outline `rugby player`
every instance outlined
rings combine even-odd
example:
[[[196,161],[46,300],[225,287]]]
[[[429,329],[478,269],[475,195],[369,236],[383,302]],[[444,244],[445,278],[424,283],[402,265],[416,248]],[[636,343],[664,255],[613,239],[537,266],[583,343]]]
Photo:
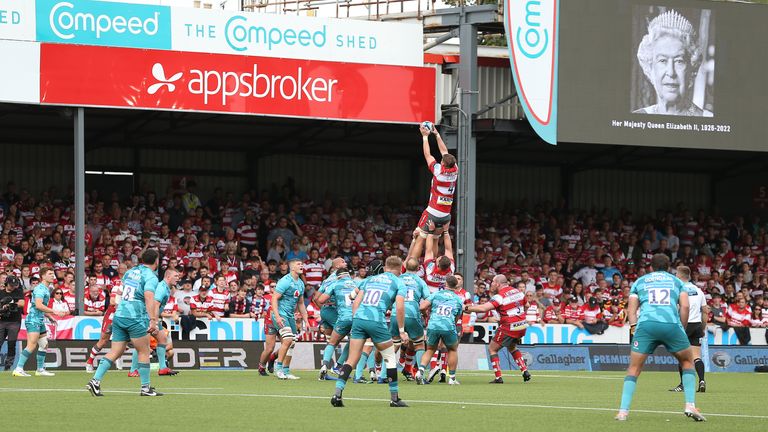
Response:
[[[390,407],[408,407],[406,403],[399,398],[397,362],[393,344],[385,319],[386,314],[395,303],[395,315],[402,342],[408,342],[408,335],[405,330],[405,298],[407,294],[406,288],[402,280],[397,277],[400,273],[402,264],[401,259],[395,256],[391,256],[386,259],[384,273],[365,279],[361,285],[352,305],[353,318],[350,336],[350,349],[348,361],[342,366],[339,378],[336,382],[336,390],[330,404],[335,407],[344,407],[342,393],[353,369],[360,359],[366,339],[370,338],[376,347],[381,353],[386,366],[386,372],[391,398]]]
[[[488,312],[495,309],[500,314],[500,322],[488,349],[495,376],[494,380],[490,381],[491,384],[503,384],[498,352],[504,347],[508,349],[522,373],[524,382],[530,381],[531,377],[521,352],[517,348],[525,335],[527,327],[525,308],[526,301],[524,292],[513,286],[509,286],[505,275],[497,275],[492,279],[491,292],[498,291],[487,303],[476,305],[466,305],[464,312]]]
[[[642,276],[632,284],[627,311],[632,336],[630,362],[624,381],[620,409],[615,419],[621,421],[627,420],[638,377],[641,372],[646,359],[660,345],[664,345],[679,361],[683,369],[682,378],[683,390],[685,397],[684,415],[696,421],[706,421],[704,417],[695,406],[696,374],[693,367],[693,354],[685,331],[681,323],[688,322],[690,304],[688,293],[683,282],[669,272],[670,260],[666,254],[654,254],[651,259],[652,272]]]
[[[141,380],[140,396],[162,396],[150,384],[150,357],[149,334],[153,335],[157,333],[159,319],[156,313],[154,294],[158,283],[156,272],[159,261],[159,251],[152,249],[143,251],[141,258],[141,264],[127,271],[123,278],[123,292],[121,300],[115,312],[112,328],[112,342],[110,352],[101,360],[93,378],[88,382],[87,387],[93,396],[104,396],[99,387],[104,376],[118,358],[122,356],[130,340],[138,353],[139,365],[138,369]]]
[[[447,148],[436,128],[429,130],[421,126],[420,130],[422,137],[422,148],[424,157],[432,177],[429,202],[427,207],[423,212],[417,226],[419,236],[414,247],[413,255],[419,257],[422,252],[424,243],[427,239],[428,234],[438,234],[442,231],[448,231],[445,225],[449,223],[451,218],[451,212],[458,175],[458,169],[456,158],[448,152]],[[440,163],[432,156],[428,137],[431,133],[435,135],[441,157]]]
[[[457,277],[449,276],[446,280],[446,289],[432,294],[426,299],[422,300],[420,306],[420,310],[430,310],[430,317],[427,329],[427,348],[420,360],[420,366],[416,378],[417,384],[427,384],[428,380],[424,376],[424,372],[440,342],[448,350],[447,359],[449,374],[448,385],[458,385],[455,375],[458,362],[458,337],[456,322],[461,319],[465,300],[458,295],[459,286]]]
[[[685,326],[686,334],[688,338],[694,358],[693,362],[698,378],[698,385],[697,392],[706,392],[706,383],[704,377],[705,371],[705,367],[701,357],[701,341],[705,334],[705,328],[706,324],[702,318],[707,316],[709,307],[706,303],[706,299],[702,290],[690,281],[691,269],[686,266],[679,266],[676,271],[676,276],[683,282],[688,294],[689,300],[689,313],[687,325]],[[680,376],[680,381],[679,385],[669,390],[675,392],[683,392],[682,374],[683,372],[682,365],[678,364],[678,368]]]
[[[68,313],[61,311],[57,312],[48,307],[50,299],[50,290],[56,275],[52,268],[44,267],[39,270],[40,283],[34,287],[30,298],[31,304],[25,320],[25,326],[27,333],[27,344],[20,354],[16,365],[12,373],[13,377],[29,377],[30,375],[24,371],[24,367],[31,354],[37,350],[36,357],[37,365],[35,376],[52,376],[56,374],[46,371],[45,366],[45,360],[48,344],[47,330],[44,320],[46,315],[54,315],[62,317]]]
[[[295,319],[295,314],[297,307],[301,316],[303,328],[309,329],[308,317],[304,301],[304,295],[305,285],[300,276],[303,271],[303,262],[299,260],[293,260],[289,262],[290,272],[279,280],[271,299],[272,326],[269,331],[280,336],[281,344],[276,363],[276,375],[279,380],[296,380],[300,378],[290,373],[290,366],[298,330]]]
[[[114,283],[110,291],[110,298],[109,305],[104,315],[102,322],[100,337],[96,344],[91,349],[89,353],[89,357],[86,363],[86,373],[93,373],[94,369],[93,362],[100,351],[106,346],[110,339],[112,328],[112,323],[116,309],[122,295],[122,283]]]
[[[323,354],[323,363],[320,372],[319,380],[325,380],[327,376],[327,372],[330,368],[333,354],[340,341],[350,333],[352,325],[352,304],[357,292],[357,285],[350,276],[349,270],[345,266],[338,269],[335,274],[336,281],[324,287],[324,291],[318,298],[319,304],[325,304],[329,299],[333,299],[335,306],[335,318],[331,335],[325,348]],[[347,344],[347,354],[349,349],[349,344]]]
[[[405,329],[411,341],[403,347],[396,320],[390,322],[390,333],[396,348],[406,355],[400,357],[404,360],[403,374],[407,379],[411,378],[411,363],[414,357],[420,359],[425,349],[424,342],[424,324],[420,310],[420,303],[430,295],[429,289],[423,279],[418,275],[419,263],[416,258],[410,257],[405,262],[406,272],[399,277],[406,286],[405,309]]]

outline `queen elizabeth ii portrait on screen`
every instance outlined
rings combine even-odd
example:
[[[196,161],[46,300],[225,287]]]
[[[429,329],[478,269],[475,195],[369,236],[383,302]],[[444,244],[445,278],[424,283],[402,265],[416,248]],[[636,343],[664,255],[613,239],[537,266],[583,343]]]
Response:
[[[710,10],[690,11],[685,15],[676,10],[650,7],[637,7],[635,17],[635,38],[644,33],[638,45],[636,60],[642,75],[634,68],[634,77],[631,95],[633,113],[684,116],[713,117],[712,89],[714,82],[714,42],[711,37],[713,33]],[[706,35],[702,37],[691,21],[690,16],[695,17],[695,21]],[[648,23],[644,26],[638,26],[639,22]]]

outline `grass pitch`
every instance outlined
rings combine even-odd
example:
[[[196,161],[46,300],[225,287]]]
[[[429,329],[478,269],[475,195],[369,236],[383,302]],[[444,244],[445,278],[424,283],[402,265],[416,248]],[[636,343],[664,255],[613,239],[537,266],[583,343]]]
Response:
[[[261,377],[254,371],[183,371],[176,377],[152,377],[153,385],[167,395],[159,398],[138,397],[138,378],[128,378],[125,371],[111,370],[102,384],[105,397],[93,398],[84,387],[90,376],[84,372],[60,372],[54,377],[12,378],[9,372],[0,374],[0,397],[5,412],[14,416],[3,421],[2,431],[54,430],[59,431],[104,431],[228,430],[321,431],[419,431],[520,430],[539,431],[618,430],[625,431],[732,430],[742,432],[768,430],[768,406],[765,402],[768,374],[707,374],[708,393],[697,395],[697,404],[708,419],[708,423],[695,423],[682,415],[683,395],[667,391],[678,382],[678,374],[647,372],[640,377],[629,421],[621,424],[613,420],[620,397],[624,373],[596,372],[533,372],[533,381],[524,384],[519,376],[507,374],[504,385],[487,385],[492,374],[488,372],[467,372],[457,374],[462,385],[454,387],[436,383],[419,387],[412,382],[401,382],[400,393],[411,408],[389,409],[387,385],[349,383],[344,394],[346,408],[332,408],[329,402],[334,386],[334,381],[319,382],[315,371],[299,371],[299,381],[280,381],[272,377]]]

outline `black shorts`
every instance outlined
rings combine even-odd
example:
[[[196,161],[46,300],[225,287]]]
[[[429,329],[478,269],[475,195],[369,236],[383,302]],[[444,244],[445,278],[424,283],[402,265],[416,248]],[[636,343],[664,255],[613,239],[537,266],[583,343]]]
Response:
[[[704,336],[704,328],[701,322],[696,323],[688,323],[685,328],[686,334],[688,338],[689,342],[692,346],[701,346],[701,340]]]

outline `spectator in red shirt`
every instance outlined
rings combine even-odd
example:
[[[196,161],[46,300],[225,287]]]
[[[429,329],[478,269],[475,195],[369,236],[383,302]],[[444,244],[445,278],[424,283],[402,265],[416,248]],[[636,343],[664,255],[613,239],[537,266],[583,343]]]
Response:
[[[602,308],[600,304],[601,302],[596,295],[589,298],[588,303],[581,307],[581,314],[583,317],[582,326],[591,334],[595,334],[602,335],[608,327],[608,325],[603,318]]]
[[[210,310],[212,300],[208,294],[208,288],[201,285],[198,295],[193,297],[190,305],[190,309],[193,316],[197,318],[207,318],[211,319],[216,318]]]
[[[103,287],[102,285],[94,284],[89,287],[89,289],[84,298],[84,315],[91,316],[103,316],[106,308],[106,298]]]
[[[565,323],[568,324],[574,325],[582,330],[584,327],[582,323],[584,316],[580,307],[579,306],[578,301],[576,297],[571,297],[568,299],[568,303],[563,312],[563,318],[565,319]]]
[[[561,301],[557,298],[552,298],[552,304],[545,309],[543,319],[544,324],[563,324],[565,320],[562,315],[561,308]]]

